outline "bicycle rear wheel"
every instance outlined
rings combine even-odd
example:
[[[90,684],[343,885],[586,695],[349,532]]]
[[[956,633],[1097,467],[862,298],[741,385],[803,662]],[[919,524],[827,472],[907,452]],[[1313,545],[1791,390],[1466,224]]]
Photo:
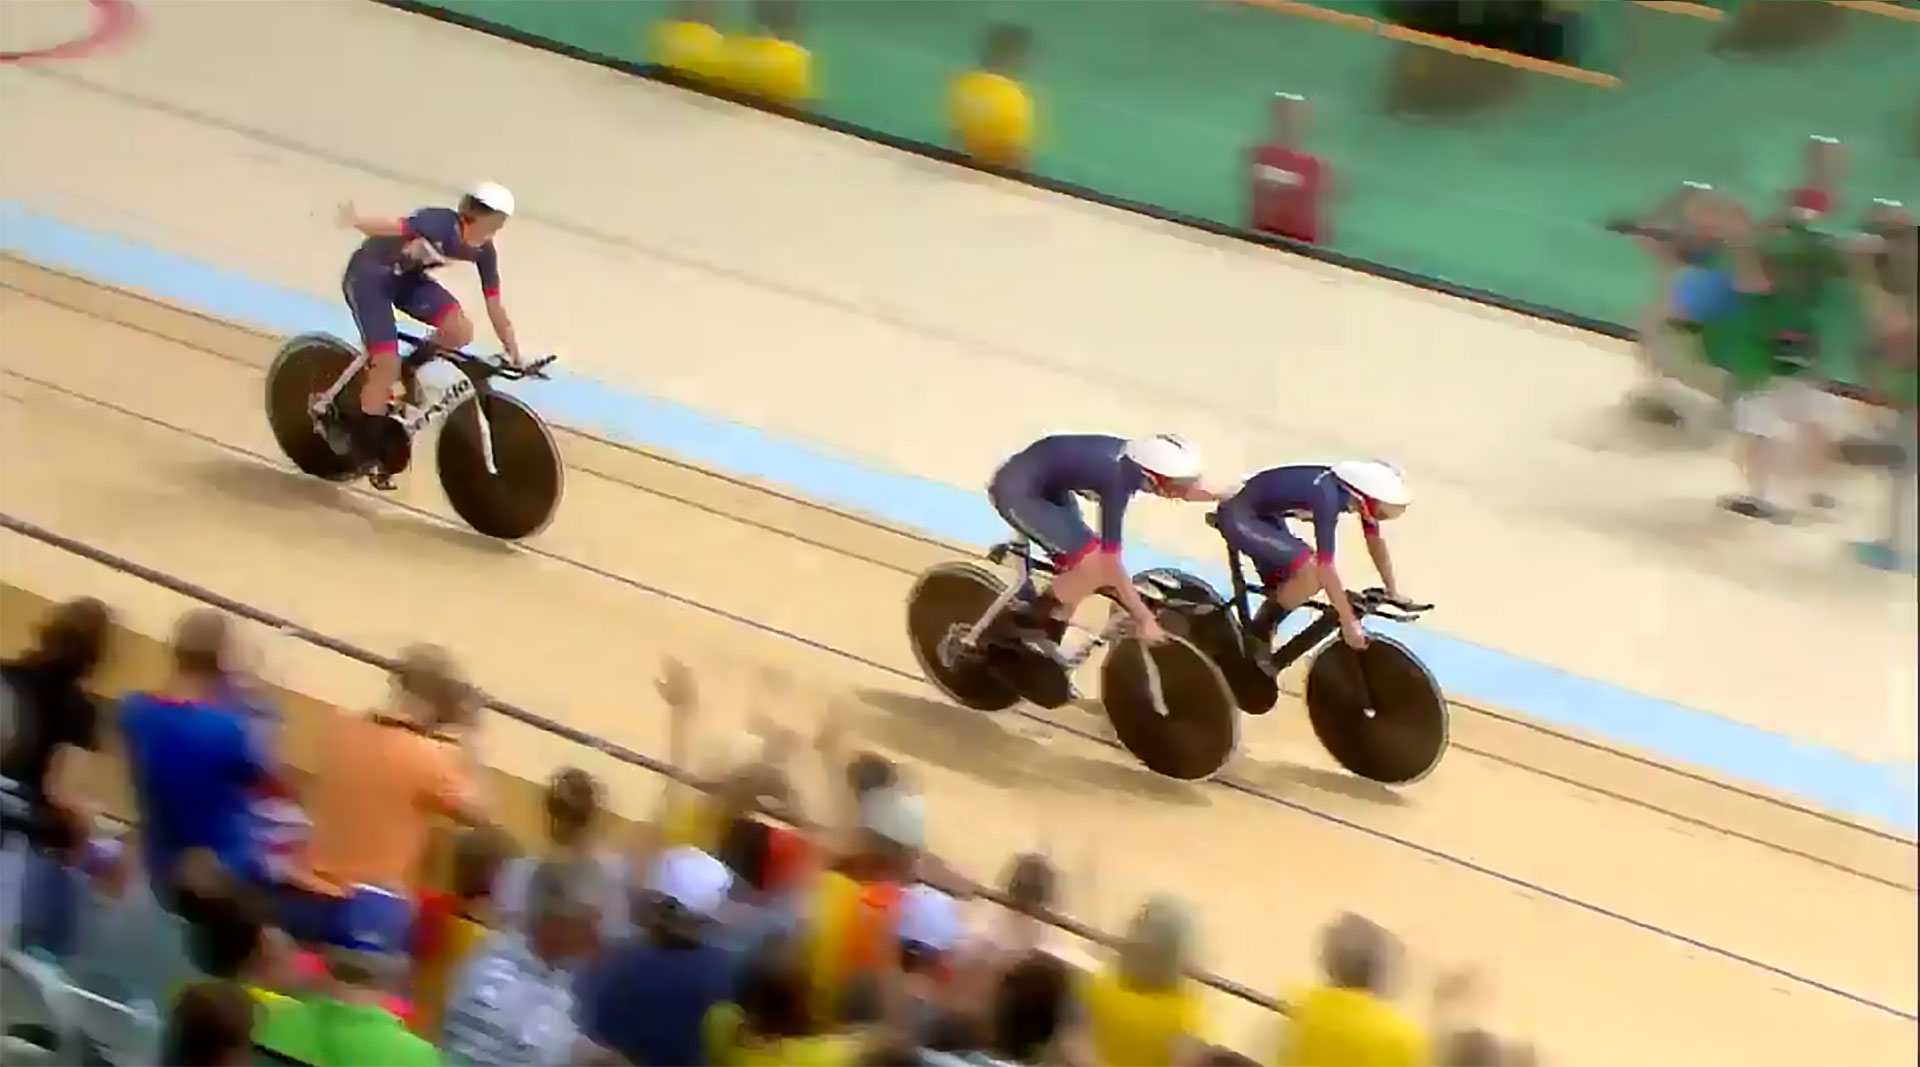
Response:
[[[358,472],[351,458],[334,449],[310,409],[314,397],[326,391],[358,356],[358,352],[342,340],[326,334],[312,333],[296,336],[285,343],[276,354],[265,376],[265,408],[270,427],[282,452],[305,474],[331,481],[347,481]],[[337,397],[356,398],[365,375],[362,369],[338,392]]]

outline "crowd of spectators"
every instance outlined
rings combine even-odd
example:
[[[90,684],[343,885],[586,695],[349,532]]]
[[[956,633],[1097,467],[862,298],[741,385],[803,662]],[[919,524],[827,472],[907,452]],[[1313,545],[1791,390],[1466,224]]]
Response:
[[[1725,507],[1745,516],[1785,522],[1803,508],[1822,512],[1835,506],[1833,471],[1850,421],[1829,392],[1849,378],[1888,411],[1874,434],[1886,447],[1883,460],[1892,470],[1888,531],[1882,539],[1858,547],[1863,561],[1888,570],[1912,566],[1912,500],[1916,321],[1920,316],[1920,235],[1909,207],[1892,199],[1872,199],[1847,219],[1843,214],[1844,147],[1834,139],[1816,136],[1807,140],[1804,178],[1775,205],[1753,206],[1704,183],[1689,183],[1653,211],[1612,225],[1641,242],[1660,269],[1660,287],[1640,322],[1641,349],[1650,380],[1635,402],[1642,414],[1673,425],[1689,421],[1685,385],[1709,390],[1720,402],[1691,420],[1713,430],[1729,425],[1741,439],[1742,491],[1725,498]]]
[[[169,676],[152,689],[122,694],[110,716],[90,696],[116,630],[108,607],[84,599],[61,606],[39,627],[37,644],[4,665],[6,1000],[0,1007],[9,1062],[199,1065],[297,1062],[318,1067],[425,1064],[1203,1064],[1386,1065],[1531,1063],[1531,1053],[1469,1026],[1472,982],[1456,974],[1437,989],[1431,1017],[1397,1005],[1401,948],[1392,934],[1359,916],[1342,916],[1324,931],[1321,984],[1298,995],[1254,1059],[1216,1044],[1193,972],[1196,916],[1174,895],[1150,897],[1101,960],[1046,922],[1062,876],[1045,854],[1016,855],[990,904],[927,849],[925,804],[908,768],[851,747],[846,714],[833,714],[810,740],[760,719],[706,788],[671,784],[654,816],[617,841],[601,783],[578,767],[556,769],[545,793],[545,840],[524,850],[497,824],[473,744],[481,702],[443,650],[411,648],[393,669],[391,701],[367,713],[331,712],[313,733],[311,767],[285,766],[270,691],[250,676],[235,627],[219,612],[192,611],[176,625]],[[702,702],[693,672],[669,659],[656,684],[671,723],[671,756],[686,765]],[[122,824],[91,804],[112,749],[123,752],[135,806]],[[456,823],[446,854],[429,863],[434,826]],[[111,1007],[107,1027],[65,1002]]]

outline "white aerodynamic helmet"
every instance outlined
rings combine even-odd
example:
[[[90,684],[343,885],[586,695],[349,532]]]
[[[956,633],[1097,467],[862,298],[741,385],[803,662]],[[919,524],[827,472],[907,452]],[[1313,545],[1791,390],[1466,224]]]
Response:
[[[1412,495],[1399,468],[1385,461],[1376,459],[1347,461],[1334,464],[1332,470],[1334,476],[1351,490],[1374,502],[1404,507],[1411,503]]]
[[[466,197],[486,207],[503,215],[512,216],[515,210],[515,200],[512,192],[498,182],[484,181],[475,184],[466,191]]]
[[[1150,474],[1162,480],[1178,482],[1190,482],[1199,479],[1203,467],[1201,454],[1197,448],[1180,437],[1172,434],[1161,434],[1127,441],[1123,454]]]

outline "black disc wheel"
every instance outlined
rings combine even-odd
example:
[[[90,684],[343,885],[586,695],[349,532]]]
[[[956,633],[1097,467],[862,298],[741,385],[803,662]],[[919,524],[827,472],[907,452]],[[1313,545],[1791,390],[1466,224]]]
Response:
[[[1209,779],[1232,758],[1238,743],[1238,713],[1225,681],[1212,659],[1188,640],[1170,634],[1160,645],[1148,646],[1134,637],[1123,639],[1111,650],[1101,669],[1101,700],[1119,741],[1151,771],[1167,777],[1190,781]]]
[[[1327,646],[1314,660],[1306,679],[1305,698],[1312,730],[1329,755],[1345,769],[1360,777],[1388,785],[1407,785],[1421,780],[1438,765],[1449,743],[1449,712],[1438,684],[1425,667],[1402,643],[1371,633],[1367,649],[1359,653],[1339,640]]]
[[[329,440],[326,429],[316,418],[311,407],[319,395],[327,391],[359,356],[346,342],[326,334],[305,334],[290,339],[276,353],[265,378],[265,408],[270,427],[281,450],[300,470],[312,476],[332,481],[347,481],[358,472],[355,463]],[[362,368],[336,395],[335,403],[357,403],[364,372]]]
[[[448,417],[436,445],[436,460],[441,487],[454,511],[478,533],[505,540],[517,540],[536,535],[550,523],[564,494],[565,470],[557,443],[545,422],[519,398],[498,392],[477,395],[460,403]],[[494,470],[487,469],[485,447],[490,438]]]
[[[982,711],[1001,711],[1017,703],[1021,695],[988,664],[986,649],[963,650],[960,637],[986,614],[1005,589],[1005,583],[991,571],[972,563],[950,562],[936,565],[921,574],[909,594],[907,608],[907,628],[910,645],[925,678],[956,704]]]

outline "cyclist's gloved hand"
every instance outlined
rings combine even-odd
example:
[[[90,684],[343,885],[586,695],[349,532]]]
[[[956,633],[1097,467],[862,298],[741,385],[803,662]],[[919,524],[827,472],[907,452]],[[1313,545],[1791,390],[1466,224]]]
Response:
[[[1397,593],[1390,593],[1383,598],[1385,602],[1402,611],[1412,613],[1423,612],[1431,609],[1433,604],[1418,602],[1403,594]]]

